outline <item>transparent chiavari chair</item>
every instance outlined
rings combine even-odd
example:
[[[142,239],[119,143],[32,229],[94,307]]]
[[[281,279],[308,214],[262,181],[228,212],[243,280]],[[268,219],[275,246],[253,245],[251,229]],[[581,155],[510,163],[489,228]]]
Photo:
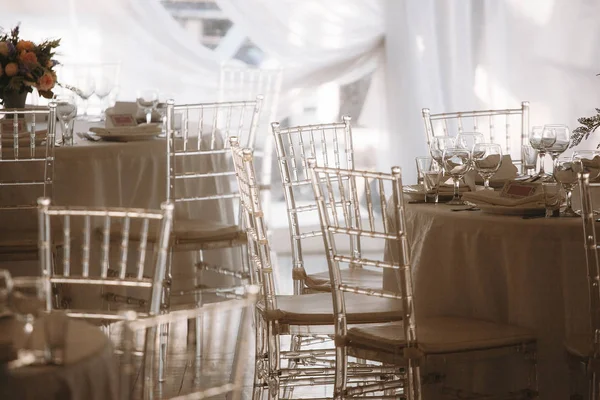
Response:
[[[523,163],[522,146],[528,144],[529,124],[529,101],[522,101],[521,108],[489,110],[468,111],[432,114],[428,108],[423,108],[422,113],[425,126],[427,145],[430,146],[434,136],[451,136],[453,132],[459,133],[466,132],[478,132],[484,135],[485,141],[501,145],[503,154],[510,155],[514,163],[521,166],[521,173],[525,173]]]
[[[592,188],[599,188],[600,184],[590,183],[590,176],[588,172],[579,174],[579,185],[582,203],[582,217],[588,284],[591,334],[586,335],[582,334],[568,336],[565,346],[569,357],[568,361],[572,370],[572,399],[581,399],[586,398],[596,400],[600,398],[600,291],[598,284],[600,277],[600,249],[595,222],[597,217],[594,212],[593,203]],[[576,381],[579,377],[573,373],[577,369],[581,370],[588,379],[583,389]],[[583,396],[587,390],[587,397]]]
[[[202,379],[195,382],[194,391],[174,398],[185,399],[225,398],[232,400],[238,400],[242,398],[245,376],[251,355],[252,319],[259,288],[255,286],[246,286],[244,294],[232,299],[204,305],[196,309],[174,311],[166,314],[137,319],[135,313],[126,314],[127,322],[121,334],[121,346],[124,350],[121,360],[121,382],[120,386],[121,400],[153,398],[153,361],[155,352],[154,341],[157,327],[171,324],[184,323],[189,319],[201,318],[210,322],[202,333],[202,337],[206,345],[205,349],[207,362],[200,372]],[[135,386],[137,371],[133,356],[137,344],[136,339],[138,332],[144,340],[144,358],[142,364],[143,377],[141,391]]]
[[[54,158],[56,123],[56,104],[52,102],[47,108],[25,109],[0,109],[0,220],[4,228],[0,237],[0,258],[4,261],[31,259],[37,259],[37,199],[42,196],[52,196],[54,179]]]
[[[284,192],[289,224],[293,266],[292,275],[294,282],[294,293],[299,294],[312,291],[330,291],[329,276],[324,262],[320,271],[314,267],[308,272],[305,265],[302,248],[312,240],[320,240],[321,231],[315,228],[318,224],[317,206],[310,191],[310,179],[306,162],[307,158],[315,158],[321,165],[339,168],[354,169],[354,158],[350,117],[344,115],[342,122],[281,128],[278,122],[272,124],[273,133],[275,138],[277,155]],[[352,266],[342,272],[347,278],[377,288],[382,286],[382,276],[380,272],[367,270],[356,266]],[[360,238],[352,238],[350,245],[355,253],[360,253]]]
[[[421,367],[431,368],[430,361],[433,356],[445,357],[455,354],[502,349],[535,351],[535,337],[527,329],[479,320],[447,317],[415,319],[414,309],[415,297],[413,292],[409,242],[406,236],[400,167],[393,167],[390,174],[334,168],[319,167],[312,158],[308,163],[315,198],[318,204],[323,236],[331,277],[335,321],[336,367],[334,399],[369,396],[388,398],[400,395],[408,399],[421,399]],[[365,302],[375,298],[395,299],[402,302],[401,321],[389,323],[352,326],[347,313],[349,296],[361,296]],[[398,291],[378,290],[345,280],[340,270],[340,265],[351,263],[388,270],[394,273],[398,286]],[[375,257],[358,256],[340,246],[348,236],[360,236],[367,243],[392,246],[402,256],[400,260],[388,261]],[[348,354],[371,360],[382,362],[387,378],[374,383],[372,375],[365,373],[363,382],[349,380]],[[358,198],[360,187],[365,187],[366,205],[359,206]],[[468,393],[446,389],[446,395],[459,397]],[[535,392],[529,389],[522,392],[523,398]],[[373,212],[378,206],[382,210],[381,214]],[[432,377],[444,376],[431,371]]]
[[[270,210],[273,151],[273,138],[270,132],[270,121],[276,121],[283,76],[283,70],[279,68],[269,69],[253,68],[246,66],[234,65],[225,63],[220,66],[219,101],[234,101],[242,99],[253,98],[260,94],[264,96],[261,115],[257,129],[257,137],[255,147],[255,157],[260,160],[257,164],[257,172],[260,176],[261,194],[264,211],[268,218]]]
[[[236,138],[230,138],[231,146],[240,189],[243,212],[247,235],[250,265],[254,279],[262,288],[257,307],[257,317],[255,387],[255,398],[262,398],[264,390],[268,390],[271,397],[279,397],[280,389],[284,390],[284,396],[291,394],[290,389],[294,387],[332,384],[334,374],[332,349],[323,346],[299,348],[288,351],[281,350],[280,339],[281,335],[301,336],[312,339],[304,344],[324,344],[320,336],[333,334],[332,298],[330,292],[321,292],[299,295],[277,295],[274,283],[269,241],[253,162],[253,153],[251,149],[241,149]],[[383,298],[372,298],[365,302],[359,296],[349,296],[347,303],[347,318],[352,323],[392,321],[401,318],[399,301]],[[352,366],[354,371],[364,371],[371,367],[362,364]]]

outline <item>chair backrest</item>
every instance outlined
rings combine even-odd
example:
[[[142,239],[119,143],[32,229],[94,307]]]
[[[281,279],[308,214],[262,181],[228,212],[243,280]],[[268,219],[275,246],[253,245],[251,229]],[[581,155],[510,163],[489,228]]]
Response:
[[[314,229],[318,224],[317,206],[310,192],[310,178],[307,165],[307,159],[314,158],[321,165],[329,167],[354,169],[354,160],[352,134],[349,116],[343,116],[342,122],[281,128],[279,123],[273,123],[272,127],[276,145],[277,156],[288,215],[293,263],[293,272],[295,279],[300,277],[305,273],[302,249],[302,242],[321,235],[320,229]],[[360,245],[358,241],[356,251],[360,251]],[[295,284],[296,295],[299,289]]]
[[[48,107],[42,107],[31,109],[0,109],[0,173],[0,211],[7,211],[16,212],[20,210],[19,217],[28,213],[34,223],[35,221],[38,197],[53,196],[55,149],[56,117],[56,103],[51,102]],[[9,222],[3,219],[5,223]]]
[[[247,234],[248,248],[252,282],[262,286],[262,296],[265,300],[265,307],[269,310],[277,310],[275,286],[269,242],[267,232],[267,226],[261,204],[260,191],[258,187],[254,166],[253,150],[247,148],[241,149],[237,138],[233,137],[230,140],[231,149],[236,170],[241,199],[243,221]]]
[[[521,145],[528,145],[529,123],[529,101],[523,101],[520,108],[491,110],[468,111],[434,114],[426,107],[422,111],[425,127],[427,144],[429,148],[434,136],[451,136],[464,132],[478,132],[483,134],[487,142],[500,144],[505,154],[511,155],[513,162],[520,164],[523,160]]]
[[[220,70],[219,101],[232,101],[251,98],[260,95],[264,96],[261,115],[257,128],[257,137],[254,155],[256,162],[257,172],[262,189],[263,212],[268,216],[271,200],[270,184],[272,180],[273,144],[273,138],[270,131],[270,123],[277,120],[279,102],[282,84],[283,70],[279,68],[273,69],[264,69],[223,63]]]
[[[588,278],[588,285],[590,309],[590,318],[592,333],[592,344],[593,358],[600,358],[600,289],[598,283],[600,279],[600,248],[595,223],[596,219],[590,187],[600,187],[600,184],[594,184],[590,183],[589,172],[579,174],[579,186],[581,195],[582,207],[582,216],[586,262]]]
[[[122,208],[92,208],[51,206],[49,198],[40,198],[38,202],[39,222],[39,255],[42,275],[48,278],[51,284],[86,285],[96,287],[122,287],[145,288],[149,293],[149,301],[142,304],[149,314],[157,314],[160,310],[168,247],[172,223],[173,205],[167,202],[161,205],[161,210],[153,210]],[[108,320],[117,320],[121,318],[118,311],[105,310],[102,306],[100,310],[69,310],[68,315],[75,317]],[[52,256],[55,243],[61,243],[61,250],[58,255],[62,257],[62,263],[54,265]],[[52,227],[56,224],[62,225],[62,235],[53,236]],[[54,307],[50,292],[47,304],[49,311]],[[111,271],[108,266],[116,264],[119,269]],[[134,266],[134,272],[128,273],[128,266]],[[153,255],[148,256],[148,251],[154,251]],[[114,242],[118,246],[110,246]]]
[[[393,167],[391,174],[335,168],[321,167],[312,158],[308,163],[315,200],[318,206],[324,245],[326,250],[332,290],[335,320],[336,336],[343,339],[347,332],[344,294],[348,292],[369,296],[400,299],[402,303],[403,326],[407,348],[415,347],[417,343],[417,329],[414,314],[414,304],[409,245],[407,237],[403,203],[401,171],[399,167]],[[393,270],[399,287],[394,291],[357,286],[357,283],[349,284],[343,281],[339,266],[351,264]],[[381,249],[385,243],[394,252],[401,255],[400,260],[384,261],[382,255],[381,259],[354,254],[340,246],[342,240],[346,241],[348,236],[359,237],[366,241],[379,242]],[[366,204],[364,207],[358,205],[359,187],[365,187]],[[376,205],[381,206],[382,213],[375,213]],[[390,201],[386,200],[389,193]]]
[[[250,147],[254,145],[257,126],[262,104],[262,96],[258,96],[256,100],[216,103],[209,103],[182,105],[175,105],[173,100],[168,100],[166,121],[167,131],[167,198],[177,206],[185,203],[189,206],[203,202],[203,207],[207,207],[206,201],[215,201],[219,208],[224,211],[222,215],[236,211],[232,204],[236,204],[239,195],[235,183],[235,173],[229,149],[229,137],[237,136],[244,145]]]
[[[251,362],[251,350],[253,309],[260,289],[256,286],[247,286],[242,298],[207,304],[197,308],[172,312],[145,318],[135,319],[135,314],[129,317],[122,334],[122,346],[124,352],[122,360],[121,399],[146,398],[146,394],[154,390],[153,368],[155,353],[155,338],[159,326],[167,326],[173,323],[187,323],[187,320],[201,318],[205,321],[204,328],[200,336],[203,343],[203,359],[216,360],[200,366],[202,379],[196,382],[194,392],[185,394],[184,398],[197,399],[214,398],[241,399],[245,375]],[[135,332],[144,332],[144,372],[142,396],[135,396],[134,384],[136,373],[132,355],[135,344]]]

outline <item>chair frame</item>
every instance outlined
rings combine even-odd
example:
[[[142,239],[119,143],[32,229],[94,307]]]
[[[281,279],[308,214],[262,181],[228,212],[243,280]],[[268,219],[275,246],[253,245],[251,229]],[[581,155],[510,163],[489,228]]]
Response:
[[[429,108],[422,108],[422,114],[425,127],[427,146],[429,148],[434,137],[437,136],[449,136],[447,124],[447,120],[456,120],[458,127],[458,133],[464,132],[464,119],[472,118],[473,122],[473,131],[478,131],[478,118],[489,117],[490,136],[489,141],[494,142],[495,138],[493,117],[502,116],[506,116],[505,137],[507,146],[504,150],[507,154],[511,154],[511,136],[509,130],[510,125],[508,118],[512,115],[521,115],[521,145],[528,145],[529,123],[529,113],[530,103],[527,101],[523,101],[520,108],[489,110],[468,111],[444,113],[432,114]],[[443,130],[442,135],[436,135],[434,130],[433,121],[443,121]],[[522,173],[525,173],[522,161],[524,158],[521,149],[521,159],[512,161],[521,164]]]

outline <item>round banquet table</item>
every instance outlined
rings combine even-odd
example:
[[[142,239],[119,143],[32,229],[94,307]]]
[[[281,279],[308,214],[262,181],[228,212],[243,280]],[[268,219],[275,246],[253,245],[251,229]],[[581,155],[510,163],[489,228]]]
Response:
[[[149,140],[126,142],[92,141],[82,139],[74,134],[75,146],[59,146],[55,150],[54,180],[52,200],[53,204],[64,206],[109,207],[129,207],[159,209],[160,203],[166,200],[167,174],[165,138],[156,138]],[[178,217],[230,223],[235,220],[230,202],[207,201],[201,203],[189,203],[176,206],[175,221]],[[173,293],[190,291],[197,284],[195,264],[198,254],[185,252],[173,254]],[[207,179],[200,180],[186,180],[183,187],[177,186],[188,196],[214,194],[217,186],[230,183],[216,181],[223,178],[216,177],[211,181]],[[196,171],[215,171],[221,169],[226,159],[219,155],[199,157],[185,162]],[[239,266],[237,252],[225,250],[205,251],[204,261],[218,265]],[[39,268],[37,263],[17,263],[7,266],[0,264],[0,268],[7,268],[15,275],[38,274]],[[28,226],[33,230],[37,230],[37,214],[31,214],[27,223],[20,214],[17,221],[9,221],[3,215],[1,223],[7,226]],[[72,299],[78,307],[95,306],[95,301],[87,296],[79,296],[75,287],[71,293]],[[203,283],[212,286],[227,284],[229,279],[207,273],[202,275]],[[93,123],[82,121],[77,121],[73,132],[86,132]],[[192,295],[173,297],[172,304],[188,303],[194,300]]]
[[[519,216],[495,215],[474,211],[452,212],[452,208],[461,208],[442,204],[406,204],[406,226],[411,248],[416,317],[425,316],[462,316],[512,324],[532,329],[538,337],[538,378],[540,398],[568,398],[569,377],[563,342],[568,334],[590,332],[586,269],[581,218],[546,218],[524,219]],[[385,289],[395,290],[395,281],[392,276],[384,282]],[[386,250],[386,259],[399,257]]]
[[[94,400],[118,400],[119,370],[118,364],[113,354],[113,348],[108,338],[100,329],[82,321],[68,319],[65,337],[65,365],[43,365],[27,366],[11,369],[2,368],[0,363],[0,399],[39,400],[45,399],[60,400],[77,399]],[[16,348],[21,337],[20,330],[23,326],[11,317],[0,318],[0,339],[1,343],[13,342]],[[32,336],[32,348],[37,349],[43,349],[44,335],[42,329],[37,329],[41,324],[36,324]]]

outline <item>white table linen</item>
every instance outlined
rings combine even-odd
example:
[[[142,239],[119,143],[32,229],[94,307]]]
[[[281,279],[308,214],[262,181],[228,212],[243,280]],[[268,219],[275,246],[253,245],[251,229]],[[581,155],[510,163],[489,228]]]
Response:
[[[411,245],[416,314],[417,318],[424,316],[465,316],[512,324],[533,329],[538,336],[538,373],[541,398],[568,398],[568,375],[563,341],[569,333],[589,332],[586,271],[581,222],[580,218],[524,219],[518,216],[493,215],[470,211],[451,212],[451,206],[443,205],[411,204],[406,207],[407,230]],[[395,291],[395,281],[384,277],[384,288]],[[386,249],[386,258],[397,257]]]

